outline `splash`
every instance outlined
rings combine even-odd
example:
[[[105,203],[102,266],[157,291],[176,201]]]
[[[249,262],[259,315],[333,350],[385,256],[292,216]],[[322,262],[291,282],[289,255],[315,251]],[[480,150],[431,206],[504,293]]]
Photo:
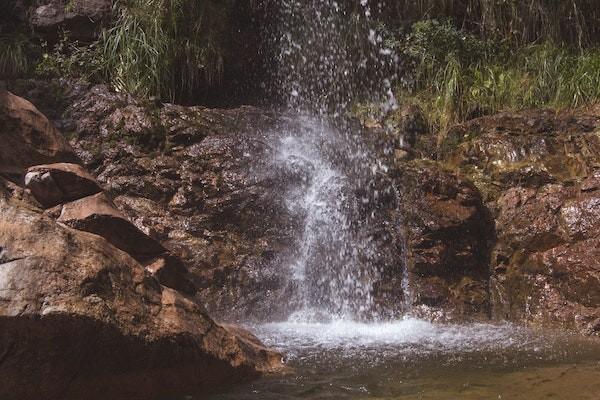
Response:
[[[317,321],[337,319],[374,320],[380,318],[381,312],[374,295],[374,285],[382,280],[381,249],[373,239],[372,221],[379,219],[374,204],[381,191],[392,190],[379,187],[374,191],[374,181],[386,170],[362,140],[361,133],[347,119],[354,102],[367,96],[389,108],[395,105],[389,79],[384,76],[382,66],[391,61],[392,51],[383,48],[381,37],[371,25],[369,3],[365,0],[353,5],[331,0],[284,0],[279,7],[276,45],[279,50],[273,86],[274,96],[284,103],[286,109],[295,114],[294,123],[280,128],[280,139],[275,163],[302,170],[306,180],[296,189],[287,194],[287,208],[304,223],[288,267],[289,284],[296,288],[296,297],[290,300],[290,319],[297,321]]]

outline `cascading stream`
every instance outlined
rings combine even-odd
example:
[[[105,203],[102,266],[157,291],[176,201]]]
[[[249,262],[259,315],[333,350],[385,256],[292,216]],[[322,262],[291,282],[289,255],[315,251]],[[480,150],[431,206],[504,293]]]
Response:
[[[380,250],[374,243],[369,232],[369,217],[359,217],[359,210],[375,199],[371,194],[360,196],[355,194],[368,185],[383,168],[362,142],[360,135],[345,119],[356,96],[367,94],[384,99],[389,107],[395,104],[388,82],[383,76],[369,75],[369,66],[383,64],[382,57],[389,57],[391,52],[382,50],[381,39],[369,25],[370,8],[366,0],[361,1],[357,10],[332,0],[295,1],[281,1],[279,13],[279,28],[277,44],[280,50],[273,91],[298,118],[285,131],[279,132],[280,142],[275,163],[302,169],[305,176],[304,184],[288,194],[287,204],[289,211],[304,221],[295,251],[288,266],[291,284],[296,288],[296,298],[291,300],[290,319],[304,321],[340,319],[378,319],[378,312],[373,295],[374,284],[380,279],[380,266],[375,261]]]

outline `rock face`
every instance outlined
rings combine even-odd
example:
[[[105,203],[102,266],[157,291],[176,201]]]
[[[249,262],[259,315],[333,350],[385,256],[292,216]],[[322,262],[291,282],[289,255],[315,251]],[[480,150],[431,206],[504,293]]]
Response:
[[[367,199],[364,209],[358,209],[351,219],[372,228],[366,240],[376,240],[380,246],[374,263],[382,274],[372,293],[376,303],[394,315],[400,303],[411,306],[416,314],[436,318],[495,318],[565,326],[590,335],[598,330],[597,228],[600,155],[599,117],[596,111],[561,113],[539,110],[482,117],[451,128],[437,149],[432,139],[417,125],[416,111],[408,110],[397,123],[398,129],[415,134],[400,141],[381,132],[366,139],[390,170],[347,195]],[[286,315],[279,307],[293,292],[281,266],[289,264],[296,238],[301,234],[303,216],[290,213],[284,195],[304,186],[306,165],[273,166],[272,159],[277,156],[277,141],[293,117],[248,107],[226,110],[143,103],[99,86],[71,97],[72,105],[57,117],[61,126],[75,135],[71,143],[79,156],[105,186],[117,207],[142,231],[189,266],[192,279],[208,309],[235,319],[241,317],[277,319]],[[147,264],[148,272],[167,281],[177,266],[168,267],[157,259]],[[409,291],[402,285],[407,264]],[[376,210],[386,218],[366,218]],[[389,149],[403,150],[408,156],[402,158]],[[437,161],[417,159],[430,154]],[[393,186],[398,196],[385,191]]]
[[[56,40],[62,31],[68,31],[71,39],[77,40],[90,41],[96,37],[98,28],[103,20],[109,17],[113,0],[44,0],[38,2],[30,11],[30,23],[33,28],[38,31],[47,34],[51,39]]]
[[[600,117],[594,112],[574,112],[526,111],[512,114],[507,113],[477,119],[451,129],[446,140],[442,145],[442,156],[476,184],[483,194],[488,208],[494,216],[497,236],[491,259],[492,280],[491,287],[495,317],[564,327],[588,334],[598,334],[600,318],[599,242],[600,196],[598,181],[600,167]]]
[[[279,144],[286,132],[297,130],[295,117],[247,107],[229,110],[219,110],[166,104],[160,107],[140,102],[97,86],[67,109],[61,124],[78,136],[73,142],[79,155],[114,199],[116,205],[144,232],[156,239],[188,265],[201,298],[211,313],[235,320],[240,318],[263,319],[287,318],[291,298],[297,288],[289,278],[289,268],[298,252],[298,239],[303,235],[305,211],[291,211],[289,205],[290,194],[305,191],[315,165],[299,156],[295,162],[276,162],[281,156]],[[394,256],[400,248],[393,224],[380,218],[376,221],[369,217],[381,205],[374,201],[353,212],[356,221],[369,221],[370,229],[363,241],[376,241],[389,250],[370,255],[369,262],[381,269],[384,275],[373,294],[381,308],[397,310],[401,305],[401,265]],[[379,187],[377,182],[372,190],[362,187],[347,195],[366,199]]]
[[[56,163],[58,164],[40,165],[29,168],[25,177],[25,185],[42,205],[47,208],[96,194],[102,191],[96,180],[86,171],[80,166],[76,164],[64,163]]]
[[[251,378],[278,367],[281,357],[263,348],[249,345],[247,339],[239,339],[214,322],[196,303],[150,278],[139,263],[98,236],[60,226],[49,218],[3,198],[0,202],[0,240],[2,244],[0,274],[0,351],[2,355],[0,397],[6,399],[155,398],[207,392],[224,384]]]
[[[129,222],[100,188],[94,178],[79,166],[66,163],[31,166],[26,177],[28,190],[0,176],[0,377],[0,399],[154,398],[179,397],[190,394],[205,394],[222,386],[282,369],[281,355],[267,349],[249,333],[234,327],[225,328],[214,322],[193,296],[196,290],[182,261]],[[28,149],[30,135],[11,136],[16,147]],[[52,154],[61,161],[62,153],[43,149],[44,140],[34,141],[40,154]],[[38,208],[40,203],[50,206],[64,202],[44,211]],[[15,98],[16,104],[26,104],[23,99]],[[20,169],[9,165],[8,172]]]
[[[0,90],[0,133],[2,140],[0,144],[0,173],[19,179],[28,167],[35,165],[64,161],[69,162],[77,162],[77,158],[67,141],[45,116],[40,113],[30,102],[9,92]]]
[[[490,303],[488,285],[490,275],[489,260],[494,237],[493,221],[482,201],[479,192],[470,182],[444,170],[432,162],[416,161],[400,165],[397,181],[403,197],[401,214],[405,225],[408,254],[407,259],[410,276],[412,303],[418,314],[435,316],[441,310],[446,318],[452,315],[465,317],[474,316],[486,318],[489,312]]]

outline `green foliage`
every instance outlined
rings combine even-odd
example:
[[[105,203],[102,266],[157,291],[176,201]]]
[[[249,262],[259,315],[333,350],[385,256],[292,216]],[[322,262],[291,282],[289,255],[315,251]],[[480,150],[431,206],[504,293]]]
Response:
[[[416,103],[429,114],[429,120],[434,128],[444,128],[450,123],[458,122],[483,113],[547,106],[558,108],[579,106],[600,100],[600,49],[573,50],[567,47],[548,43],[518,46],[483,40],[455,29],[452,25],[431,21],[424,21],[415,24],[412,32],[401,46],[400,50],[410,61],[408,70],[403,72],[408,77],[398,91],[398,97],[403,101]]]
[[[223,73],[225,42],[227,38],[228,18],[234,1],[160,0],[130,0],[117,3],[117,21],[114,27],[105,31],[100,41],[105,62],[104,75],[120,90],[144,96],[157,96],[173,99],[189,94],[206,84],[210,85],[218,83]]]
[[[4,35],[0,36],[0,79],[5,78],[17,78],[22,77],[28,74],[30,70],[30,66],[29,57],[33,50],[33,46],[26,36],[19,34],[15,34],[13,35]]]
[[[42,54],[41,59],[35,67],[35,75],[41,78],[64,77],[82,78],[93,82],[102,80],[101,75],[105,65],[105,62],[96,42],[88,45],[80,45],[77,41],[71,42],[67,33],[65,33],[60,41],[50,50],[45,42],[42,45]]]
[[[595,43],[600,39],[600,8],[597,0],[402,0],[397,0],[388,5],[387,13],[402,21],[414,21],[424,19],[451,19],[455,26],[477,34],[483,37],[499,40],[507,40],[522,45],[538,42],[550,41],[557,44],[562,43],[581,47]]]

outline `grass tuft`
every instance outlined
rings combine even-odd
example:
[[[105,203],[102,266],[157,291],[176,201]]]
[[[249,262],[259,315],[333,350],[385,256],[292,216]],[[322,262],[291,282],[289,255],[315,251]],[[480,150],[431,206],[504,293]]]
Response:
[[[6,35],[0,36],[0,79],[12,79],[21,77],[26,75],[30,71],[29,55],[31,44],[26,36],[18,34],[14,35]]]
[[[550,43],[521,45],[484,39],[454,28],[452,24],[429,20],[414,24],[411,34],[398,46],[408,66],[403,74],[408,77],[397,89],[397,95],[401,102],[414,103],[424,110],[433,129],[442,130],[450,124],[463,121],[479,115],[506,110],[516,110],[528,108],[552,107],[557,109],[575,107],[600,101],[600,48],[581,49]]]

